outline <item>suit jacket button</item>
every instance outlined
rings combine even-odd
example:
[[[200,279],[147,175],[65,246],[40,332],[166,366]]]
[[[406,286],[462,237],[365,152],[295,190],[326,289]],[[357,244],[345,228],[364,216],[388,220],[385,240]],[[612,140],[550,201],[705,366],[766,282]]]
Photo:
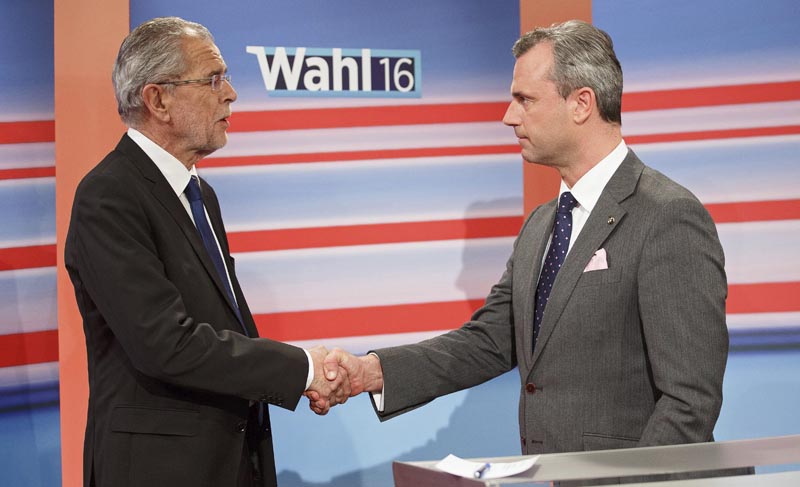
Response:
[[[525,389],[527,393],[532,394],[536,392],[536,385],[533,383],[528,383],[525,385]]]
[[[236,427],[236,431],[240,433],[244,433],[246,430],[247,422],[242,421],[242,422],[237,423]]]

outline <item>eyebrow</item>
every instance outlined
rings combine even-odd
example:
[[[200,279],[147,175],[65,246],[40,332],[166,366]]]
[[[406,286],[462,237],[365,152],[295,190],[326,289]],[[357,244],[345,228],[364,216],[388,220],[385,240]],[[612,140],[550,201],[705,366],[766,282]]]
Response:
[[[227,65],[223,64],[221,68],[216,68],[209,71],[207,71],[208,77],[215,76],[213,75],[223,74],[227,73],[228,68]]]

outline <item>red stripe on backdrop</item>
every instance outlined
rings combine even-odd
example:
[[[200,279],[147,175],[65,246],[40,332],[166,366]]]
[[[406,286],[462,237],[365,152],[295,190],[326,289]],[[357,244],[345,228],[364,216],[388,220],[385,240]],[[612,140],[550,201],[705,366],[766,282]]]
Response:
[[[410,125],[493,121],[500,122],[507,107],[507,102],[481,102],[477,103],[395,105],[383,106],[345,107],[314,109],[295,109],[249,112],[234,112],[230,119],[231,123],[230,132],[242,132],[265,131],[377,126]]]
[[[55,124],[53,120],[41,120],[39,121],[30,121],[0,122],[0,144],[24,143],[41,142],[50,142],[54,141],[55,135]]]
[[[205,159],[201,164],[203,168],[237,167],[267,165],[305,163],[317,163],[364,160],[383,160],[403,158],[456,156],[490,154],[513,154],[519,152],[519,146],[515,144],[503,145],[446,147],[386,149],[357,151],[278,154],[214,158]],[[693,141],[766,136],[793,135],[800,134],[800,125],[784,126],[674,133],[631,135],[625,136],[626,142],[631,145],[652,143]],[[0,180],[45,177],[54,177],[56,168],[52,167],[26,168],[0,170]]]
[[[758,283],[729,285],[729,292],[727,304],[727,312],[732,314],[749,313],[800,312],[800,282],[775,282],[773,283]]]
[[[716,130],[685,132],[652,134],[632,135],[624,135],[626,143],[631,144],[640,144],[666,142],[676,142],[720,139],[741,138],[765,136],[793,135],[800,134],[800,125],[790,125],[786,126],[761,127],[753,128],[723,129]]]
[[[724,223],[735,223],[761,221],[771,221],[800,219],[800,199],[786,200],[763,201],[747,202],[717,203],[705,205],[714,220],[717,224]]]
[[[359,225],[254,231],[250,232],[235,232],[228,235],[232,252],[248,252],[363,245],[444,240],[516,236],[522,224],[522,216],[507,217],[477,218],[468,219]]]
[[[237,253],[323,247],[445,240],[516,236],[522,224],[522,216],[510,216],[449,220],[324,227],[233,232],[228,234],[232,252]],[[800,219],[800,199],[784,200],[722,203],[706,204],[706,206],[716,223],[737,223],[761,221],[775,221]],[[56,266],[56,245],[40,245],[27,247],[0,248],[0,271]]]
[[[260,335],[281,341],[314,339],[428,331],[452,329],[459,326],[470,316],[472,312],[483,304],[482,300],[473,300],[366,307],[264,314],[254,316]]]
[[[446,147],[386,149],[353,151],[259,155],[234,157],[209,158],[201,162],[203,168],[237,167],[261,165],[371,160],[423,157],[435,157],[488,154],[512,154],[520,151],[517,144],[502,145]],[[800,125],[715,130],[707,131],[630,135],[625,136],[626,142],[631,145],[652,143],[675,142],[769,136],[792,135],[800,134]],[[0,180],[40,177],[51,177],[55,175],[55,167],[49,167],[0,170]]]
[[[10,169],[0,169],[0,180],[34,178],[51,177],[55,176],[55,166],[47,166],[45,167],[22,168]]]
[[[354,151],[262,155],[205,159],[201,164],[206,168],[302,163],[310,163],[426,157],[436,157],[489,154],[512,154],[519,151],[519,146],[515,144],[503,145],[419,148],[385,149]],[[707,131],[630,135],[625,136],[626,142],[631,145],[652,143],[675,142],[769,136],[792,135],[800,134],[800,125],[713,130]],[[51,177],[55,176],[55,166],[44,167],[7,169],[0,170],[0,180]]]
[[[763,103],[800,100],[800,81],[781,82],[689,88],[640,92],[632,92],[623,94],[622,106],[623,112],[725,105],[752,103]]]
[[[444,330],[456,328],[469,318],[472,312],[483,304],[483,299],[472,300],[381,306],[259,314],[254,316],[261,336],[283,341],[310,340],[355,336]],[[800,282],[781,282],[775,283],[730,284],[727,310],[728,314],[782,312],[800,312]],[[0,335],[0,367],[7,367],[57,361],[58,357],[57,329],[38,332],[4,335]]]
[[[58,334],[57,329],[37,332],[4,335],[0,335],[0,367],[8,367],[58,361]]]
[[[22,247],[0,248],[0,271],[46,267],[50,267],[55,266],[57,262],[56,253],[56,245],[42,245]]]
[[[518,153],[520,149],[516,143],[512,145],[466,146],[452,147],[412,148],[353,151],[304,153],[260,155],[235,157],[205,159],[201,164],[203,168],[282,164],[331,162],[344,161],[397,159],[402,158],[433,157]]]
[[[409,304],[397,305],[260,314],[254,316],[261,335],[277,340],[290,341],[384,334],[446,330],[458,327],[470,317],[472,312],[483,304],[483,300],[466,300],[462,301]],[[800,282],[781,283],[733,284],[729,286],[729,297],[727,303],[727,312],[731,314],[745,313],[800,312]]]

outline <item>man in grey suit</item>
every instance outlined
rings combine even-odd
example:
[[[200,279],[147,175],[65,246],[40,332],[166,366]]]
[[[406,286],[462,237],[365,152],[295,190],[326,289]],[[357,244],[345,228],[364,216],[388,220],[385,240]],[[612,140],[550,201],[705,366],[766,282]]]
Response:
[[[359,358],[336,349],[325,359],[334,378],[337,363],[347,369],[353,395],[369,390],[382,421],[415,408],[439,396],[480,384],[518,366],[520,377],[519,425],[522,454],[594,450],[710,441],[722,402],[722,383],[729,345],[724,310],[727,290],[723,253],[712,218],[693,194],[665,176],[643,164],[621,139],[622,71],[607,33],[578,20],[547,28],[538,28],[520,37],[513,49],[516,61],[511,89],[512,100],[502,121],[514,129],[525,161],[552,167],[561,175],[560,201],[565,207],[559,231],[570,236],[552,237],[558,200],[539,206],[527,217],[501,280],[494,285],[483,306],[461,328],[421,343],[378,350]],[[325,403],[309,392],[312,409],[324,411]],[[551,247],[568,248],[565,254],[549,256]]]

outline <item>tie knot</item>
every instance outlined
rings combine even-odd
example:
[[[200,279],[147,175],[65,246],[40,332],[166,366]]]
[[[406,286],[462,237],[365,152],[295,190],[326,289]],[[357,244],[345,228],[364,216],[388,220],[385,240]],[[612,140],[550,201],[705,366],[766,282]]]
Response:
[[[190,180],[185,190],[185,194],[190,202],[195,201],[201,201],[202,197],[199,185],[198,178],[195,176],[191,176]]]
[[[574,197],[570,192],[565,192],[561,194],[557,210],[558,213],[569,213],[573,208],[577,206],[577,201]]]

